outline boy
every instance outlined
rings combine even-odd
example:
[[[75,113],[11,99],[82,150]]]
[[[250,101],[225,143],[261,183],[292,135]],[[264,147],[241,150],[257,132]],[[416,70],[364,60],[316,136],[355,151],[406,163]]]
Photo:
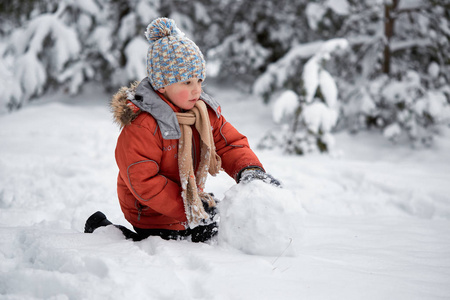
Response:
[[[155,235],[167,239],[191,238],[193,242],[205,242],[217,233],[215,200],[212,195],[204,192],[205,183],[208,173],[215,176],[222,168],[238,182],[260,179],[279,186],[279,182],[264,172],[263,166],[249,147],[246,137],[240,134],[221,114],[220,107],[217,102],[202,91],[202,83],[206,74],[205,61],[201,52],[195,43],[186,38],[171,19],[160,18],[155,20],[148,26],[145,34],[150,44],[147,57],[147,77],[129,88],[122,88],[113,98],[111,104],[116,122],[123,128],[118,139],[116,149],[116,159],[119,169],[117,188],[120,205],[126,219],[133,225],[135,232],[118,225],[126,237],[136,241]],[[111,224],[101,212],[97,212],[86,221],[85,232],[93,232],[97,227]]]

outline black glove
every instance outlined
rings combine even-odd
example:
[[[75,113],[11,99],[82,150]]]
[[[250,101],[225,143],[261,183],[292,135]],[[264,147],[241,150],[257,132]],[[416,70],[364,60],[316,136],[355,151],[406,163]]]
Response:
[[[249,167],[251,168],[246,168],[241,171],[240,172],[238,178],[239,178],[238,182],[241,183],[247,183],[256,179],[258,180],[262,180],[263,182],[271,184],[278,187],[281,187],[281,182],[269,174],[264,172],[262,169],[255,167]]]
[[[209,215],[208,219],[202,221],[202,224],[192,229],[188,229],[191,236],[192,242],[205,242],[209,240],[213,237],[218,234],[218,225],[216,221],[217,209],[216,205],[210,207],[206,200],[201,199],[205,212]],[[212,193],[210,193],[211,197],[217,202]]]
[[[205,211],[209,216],[210,217],[202,222],[205,224],[209,224],[215,221],[214,219],[218,212],[217,210],[217,206],[213,206],[210,207],[208,203],[205,199],[201,198],[202,204]],[[208,194],[214,199],[214,201],[216,204],[217,205],[218,201],[214,196],[213,192]]]

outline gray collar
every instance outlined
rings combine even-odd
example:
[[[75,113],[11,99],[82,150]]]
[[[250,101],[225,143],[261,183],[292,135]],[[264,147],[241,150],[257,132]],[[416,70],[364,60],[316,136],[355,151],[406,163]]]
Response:
[[[181,137],[181,133],[178,121],[174,111],[166,102],[161,99],[157,93],[153,90],[147,77],[140,82],[140,83],[136,89],[135,97],[130,101],[137,106],[143,111],[147,112],[153,116],[156,120],[160,129],[163,138],[167,140],[172,139],[178,139]],[[216,113],[217,117],[220,117],[220,104],[206,93],[202,92],[200,99],[210,106]]]

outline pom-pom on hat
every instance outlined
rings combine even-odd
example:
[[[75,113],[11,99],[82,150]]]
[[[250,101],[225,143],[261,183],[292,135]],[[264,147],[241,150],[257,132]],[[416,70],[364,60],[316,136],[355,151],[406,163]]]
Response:
[[[166,18],[158,18],[150,23],[147,27],[145,35],[150,45],[148,49],[147,60],[147,75],[152,86],[156,90],[167,86],[177,82],[182,82],[194,77],[204,80],[206,76],[206,72],[205,61],[202,53],[196,44],[185,36],[177,27],[174,20]]]

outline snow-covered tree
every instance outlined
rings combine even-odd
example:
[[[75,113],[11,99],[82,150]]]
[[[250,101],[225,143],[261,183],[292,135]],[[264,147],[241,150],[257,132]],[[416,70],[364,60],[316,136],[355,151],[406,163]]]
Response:
[[[0,104],[6,102],[9,108],[20,107],[31,98],[42,93],[46,87],[53,83],[57,84],[62,80],[60,76],[76,63],[81,53],[81,46],[76,31],[65,23],[66,14],[68,7],[67,3],[62,2],[53,13],[43,13],[32,19],[23,27],[15,29],[1,48],[1,55],[3,62],[0,72],[0,76],[5,79],[0,86],[0,94],[3,100]],[[73,77],[79,74],[73,74]]]
[[[450,34],[449,27],[450,5],[443,1],[423,0],[419,1],[407,0],[396,0],[394,1],[359,1],[350,5],[352,14],[344,21],[340,34],[347,35],[353,50],[342,68],[345,72],[338,82],[344,102],[343,117],[340,127],[347,127],[355,131],[373,127],[382,129],[385,135],[392,140],[401,140],[400,135],[407,136],[415,145],[419,141],[429,145],[439,126],[448,124],[448,118],[443,117],[450,101],[449,85],[450,81],[450,68],[448,62],[450,54]],[[442,106],[442,113],[437,114],[434,110],[414,109],[423,106],[424,101],[428,103],[426,107]]]
[[[332,53],[347,48],[348,44],[346,40],[342,39],[334,39],[323,43],[316,53],[305,63],[301,79],[302,84],[301,87],[302,92],[298,94],[291,90],[285,91],[275,102],[273,110],[274,122],[282,124],[281,129],[275,129],[282,133],[277,135],[270,131],[260,144],[260,148],[271,148],[274,146],[272,142],[283,147],[289,153],[302,154],[318,150],[322,152],[331,151],[334,144],[334,139],[331,132],[337,121],[339,113],[338,94],[338,90],[335,81],[328,71],[324,68],[325,62],[330,59]],[[264,85],[260,81],[259,85]]]
[[[423,110],[418,111],[407,107],[416,106],[417,101],[421,103],[425,97],[431,103],[438,102],[444,108],[449,105],[450,94],[448,90],[450,71],[448,61],[450,55],[449,26],[450,5],[446,2],[429,0],[363,1],[340,0],[309,2],[306,7],[305,12],[311,37],[316,38],[313,42],[295,44],[278,60],[268,65],[262,75],[258,77],[253,86],[254,93],[268,102],[274,94],[283,89],[290,89],[300,94],[303,84],[298,80],[308,58],[316,52],[326,37],[337,36],[345,37],[349,41],[350,49],[343,56],[339,56],[328,63],[327,69],[336,81],[342,100],[342,114],[338,121],[338,128],[355,131],[375,127],[391,132],[402,133],[408,136],[414,143],[419,140],[429,141],[440,124],[448,124],[447,118],[440,115],[433,115]],[[401,95],[408,95],[408,100],[396,100],[398,105],[386,105],[387,94],[392,96],[392,88],[386,84],[397,82],[397,90],[402,89]],[[412,73],[418,76],[418,93],[411,95],[407,82]],[[414,126],[404,120],[407,114],[414,115],[415,122]],[[389,134],[391,138],[395,135]]]
[[[25,1],[17,0],[0,13],[3,26],[0,39],[0,111],[17,109],[33,98],[52,88],[62,88],[71,94],[76,94],[88,80],[97,80],[107,88],[125,84],[129,81],[140,79],[145,76],[145,64],[147,44],[143,33],[148,22],[159,16],[159,1],[134,0],[128,1],[87,0],[77,1],[70,0],[54,1]]]
[[[258,0],[254,1],[238,1],[230,0],[220,1],[211,1],[208,11],[213,21],[211,27],[204,32],[210,37],[209,50],[207,54],[208,61],[214,62],[219,66],[218,75],[222,77],[232,77],[245,82],[250,83],[266,69],[268,65],[280,59],[289,49],[300,41],[307,41],[309,32],[306,28],[306,19],[303,13],[308,1],[291,1],[287,0],[275,1]]]

